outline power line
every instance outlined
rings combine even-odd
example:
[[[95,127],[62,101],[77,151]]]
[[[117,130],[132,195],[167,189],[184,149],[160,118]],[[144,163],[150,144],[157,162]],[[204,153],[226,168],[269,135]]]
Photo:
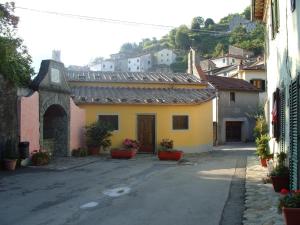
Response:
[[[123,20],[107,18],[98,17],[94,17],[76,14],[65,13],[61,12],[50,11],[37,9],[29,8],[18,6],[16,8],[37,13],[47,14],[78,19],[83,20],[91,21],[108,23],[119,24],[134,26],[142,26],[151,27],[159,29],[163,29],[168,30],[177,28],[178,27],[167,25],[155,24],[139,22]],[[224,35],[228,35],[228,32],[215,31],[211,31],[198,29],[191,29],[191,31],[193,31],[205,34]]]

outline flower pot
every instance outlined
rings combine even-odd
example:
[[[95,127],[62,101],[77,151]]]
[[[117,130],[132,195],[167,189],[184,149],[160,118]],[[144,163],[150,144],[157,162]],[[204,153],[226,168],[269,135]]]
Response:
[[[158,158],[161,160],[172,160],[177,161],[181,159],[183,155],[183,153],[184,152],[175,150],[172,150],[168,151],[159,151],[158,154]]]
[[[89,152],[89,155],[99,155],[100,153],[100,147],[90,147],[88,148]]]
[[[4,167],[6,170],[13,171],[15,170],[16,166],[17,159],[4,159]]]
[[[136,155],[137,151],[138,150],[133,148],[131,149],[113,149],[110,151],[111,155],[112,158],[117,159],[128,159],[132,158]]]
[[[285,189],[289,190],[289,177],[287,176],[271,176],[271,178],[274,190],[276,191],[274,192],[279,192],[283,189]]]
[[[283,207],[283,210],[282,208],[284,218],[286,225],[299,225],[300,221],[300,208],[287,208]]]
[[[261,166],[263,167],[267,167],[267,159],[265,158],[260,158]]]

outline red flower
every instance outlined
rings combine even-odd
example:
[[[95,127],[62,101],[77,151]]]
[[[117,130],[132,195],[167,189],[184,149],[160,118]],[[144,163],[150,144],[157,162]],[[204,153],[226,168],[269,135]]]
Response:
[[[282,190],[281,188],[280,194],[285,195],[289,194],[289,190],[285,189],[284,187]]]

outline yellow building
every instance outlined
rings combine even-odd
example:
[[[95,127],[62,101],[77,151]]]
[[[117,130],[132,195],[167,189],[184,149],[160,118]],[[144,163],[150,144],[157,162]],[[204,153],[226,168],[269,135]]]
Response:
[[[174,140],[174,148],[188,153],[201,152],[207,151],[212,149],[213,138],[212,117],[212,100],[215,96],[215,89],[207,83],[192,75],[186,74],[142,73],[102,72],[89,72],[67,71],[67,75],[72,91],[74,101],[78,106],[86,111],[86,122],[88,124],[97,120],[109,122],[113,125],[114,129],[112,139],[112,147],[120,147],[125,138],[135,139],[141,142],[140,152],[147,152],[154,153],[159,149],[159,145],[162,139],[168,138]]]

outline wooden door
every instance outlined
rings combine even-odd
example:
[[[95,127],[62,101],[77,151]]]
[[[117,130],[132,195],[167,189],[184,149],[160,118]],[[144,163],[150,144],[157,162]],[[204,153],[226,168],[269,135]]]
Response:
[[[226,122],[226,142],[240,142],[241,140],[241,132],[242,122],[236,121],[228,121],[230,122]]]
[[[138,141],[139,141],[141,145],[139,151],[139,152],[146,153],[154,153],[155,149],[155,116],[153,115],[138,115],[137,118],[137,133]]]

